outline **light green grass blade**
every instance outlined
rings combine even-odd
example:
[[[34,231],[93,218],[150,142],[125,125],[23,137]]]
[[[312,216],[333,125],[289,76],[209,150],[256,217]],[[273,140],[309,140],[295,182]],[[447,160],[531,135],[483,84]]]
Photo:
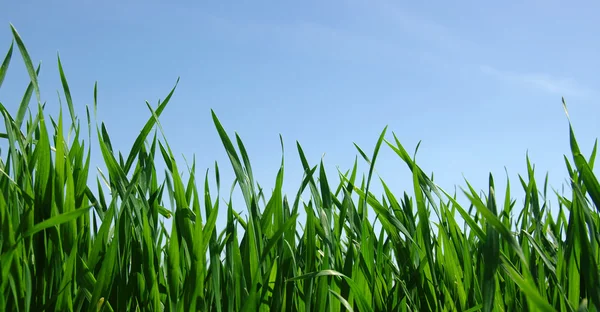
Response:
[[[542,296],[537,290],[535,286],[532,282],[527,280],[512,267],[505,258],[502,258],[503,262],[502,268],[507,272],[512,279],[520,288],[526,295],[528,300],[529,301],[542,311],[550,312],[555,310]]]
[[[19,34],[13,25],[11,24],[12,33],[22,56],[24,62],[34,88],[38,104],[41,104],[41,99],[37,76],[32,63],[31,58]]]
[[[229,158],[238,182],[239,184],[248,208],[250,209],[252,205],[251,201],[253,201],[252,195],[253,193],[250,188],[249,179],[244,170],[242,164],[232,143],[223,127],[220,122],[215,113],[211,110],[213,121],[219,135]]]
[[[175,84],[175,85],[167,96],[164,101],[161,102],[152,116],[148,120],[144,126],[142,130],[136,139],[130,151],[128,156],[123,170],[127,173],[132,165],[147,137],[150,132],[154,126],[157,119],[161,114],[170,100],[179,82],[179,77]],[[94,114],[96,114],[97,96],[96,85],[94,91]],[[154,113],[156,116],[155,118]]]

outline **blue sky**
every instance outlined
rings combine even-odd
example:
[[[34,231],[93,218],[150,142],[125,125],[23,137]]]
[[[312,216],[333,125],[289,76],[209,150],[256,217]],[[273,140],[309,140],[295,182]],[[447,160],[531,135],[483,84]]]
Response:
[[[156,105],[181,78],[174,97],[160,119],[173,151],[190,159],[195,153],[200,176],[218,160],[223,179],[222,194],[226,198],[234,175],[209,114],[213,108],[228,132],[239,132],[249,152],[256,177],[268,194],[274,184],[281,156],[279,134],[284,137],[286,167],[285,192],[293,198],[303,174],[294,142],[299,141],[313,166],[323,159],[334,179],[338,165],[342,171],[350,169],[357,154],[353,142],[370,154],[382,129],[388,125],[388,140],[394,132],[410,153],[421,140],[417,161],[426,172],[434,172],[436,182],[450,192],[466,178],[478,189],[486,189],[489,171],[493,173],[500,190],[504,187],[507,168],[518,204],[522,202],[517,174],[526,174],[526,152],[536,165],[539,180],[549,171],[551,185],[559,189],[567,176],[562,155],[569,153],[567,120],[560,101],[564,95],[583,151],[588,155],[600,129],[597,122],[600,44],[596,41],[598,2],[530,1],[506,2],[458,1],[448,2],[350,1],[238,1],[234,4],[188,1],[127,1],[10,1],[4,4],[0,17],[0,41],[6,52],[12,39],[9,22],[15,25],[35,62],[42,61],[41,92],[49,113],[56,117],[60,85],[55,54],[60,53],[78,115],[85,120],[85,105],[92,105],[94,81],[98,82],[98,119],[105,122],[116,148],[126,153],[149,116],[144,100]],[[382,149],[376,171],[397,193],[412,193],[410,172],[388,147]],[[14,114],[29,79],[17,52],[0,93],[0,101]],[[101,156],[96,147],[92,160],[100,166]],[[365,163],[359,158],[361,172],[368,172]],[[240,210],[243,200],[235,201]]]

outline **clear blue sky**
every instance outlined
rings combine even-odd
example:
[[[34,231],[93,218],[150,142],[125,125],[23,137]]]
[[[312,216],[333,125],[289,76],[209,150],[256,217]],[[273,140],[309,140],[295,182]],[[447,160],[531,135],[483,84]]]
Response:
[[[300,141],[312,166],[323,157],[333,180],[338,166],[344,171],[350,168],[356,156],[355,142],[370,155],[380,132],[388,124],[388,140],[394,131],[410,153],[421,139],[417,161],[426,172],[434,172],[436,182],[451,193],[456,185],[464,186],[463,175],[479,189],[486,189],[488,172],[494,173],[497,185],[504,186],[506,165],[518,204],[522,202],[517,174],[526,174],[525,157],[527,150],[536,168],[542,185],[544,173],[549,172],[551,185],[559,189],[567,177],[563,155],[569,152],[567,120],[560,101],[564,95],[582,148],[588,156],[599,131],[598,81],[600,46],[597,40],[599,4],[595,2],[533,1],[497,2],[303,1],[296,4],[284,1],[238,1],[233,4],[186,1],[6,1],[0,11],[0,42],[4,56],[11,42],[9,23],[13,23],[23,38],[35,63],[42,61],[41,92],[51,114],[56,115],[60,85],[55,54],[60,53],[79,116],[85,121],[85,106],[92,103],[94,81],[99,81],[99,119],[105,122],[116,148],[126,153],[149,116],[144,100],[156,105],[182,77],[177,90],[161,121],[174,152],[190,159],[196,154],[200,176],[218,160],[223,176],[222,195],[227,197],[233,173],[209,114],[213,108],[230,134],[237,130],[247,146],[257,179],[269,195],[280,161],[279,133],[283,136],[286,149],[285,192],[293,197],[303,176],[294,141]],[[410,171],[390,149],[384,146],[378,162],[378,172],[397,193],[412,192]],[[17,52],[0,93],[0,101],[14,113],[29,80]],[[95,148],[93,161],[100,165],[100,151]],[[359,158],[361,172],[368,172],[363,160]],[[244,202],[238,199],[235,203],[240,210]]]

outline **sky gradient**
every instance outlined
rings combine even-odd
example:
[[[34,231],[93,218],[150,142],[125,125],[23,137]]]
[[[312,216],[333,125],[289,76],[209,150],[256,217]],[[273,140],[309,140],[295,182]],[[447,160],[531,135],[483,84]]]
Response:
[[[410,154],[421,140],[416,160],[427,173],[434,172],[436,183],[452,194],[455,185],[464,186],[464,177],[478,189],[487,189],[488,174],[492,171],[501,190],[506,182],[506,166],[518,206],[522,201],[517,174],[526,175],[526,152],[535,165],[540,184],[548,171],[550,185],[559,189],[567,177],[563,156],[569,153],[567,120],[560,99],[564,96],[583,152],[588,156],[599,132],[598,82],[600,45],[595,38],[600,27],[598,2],[528,1],[494,3],[477,1],[442,2],[350,1],[237,1],[234,5],[214,2],[176,1],[6,1],[0,11],[0,52],[4,56],[12,40],[9,22],[19,31],[35,64],[42,60],[40,88],[49,113],[56,117],[59,105],[57,91],[65,103],[57,67],[57,52],[61,57],[78,115],[85,121],[85,105],[92,105],[94,82],[98,82],[98,119],[106,124],[115,148],[127,153],[150,114],[144,101],[148,100],[155,108],[180,78],[175,94],[160,119],[170,145],[177,156],[184,155],[189,160],[196,154],[199,179],[217,160],[222,176],[221,194],[226,200],[234,174],[211,119],[210,109],[215,111],[228,133],[239,132],[249,153],[256,178],[269,195],[281,160],[279,134],[284,138],[286,167],[284,191],[293,198],[303,175],[295,144],[300,142],[312,166],[323,159],[333,180],[337,166],[343,171],[349,170],[358,154],[354,142],[370,155],[381,131],[388,125],[388,141],[394,132]],[[396,193],[408,192],[412,197],[412,178],[405,164],[385,145],[376,164],[377,172]],[[29,80],[17,50],[0,93],[0,101],[14,114]],[[93,149],[92,165],[101,166],[100,150]],[[366,174],[368,168],[359,155],[359,172]],[[241,210],[244,202],[236,199],[237,210]]]

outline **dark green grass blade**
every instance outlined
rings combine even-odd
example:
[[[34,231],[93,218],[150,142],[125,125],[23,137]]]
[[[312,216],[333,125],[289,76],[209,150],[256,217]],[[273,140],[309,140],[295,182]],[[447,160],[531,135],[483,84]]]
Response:
[[[63,68],[60,57],[57,53],[58,67],[61,81],[69,110],[73,125],[77,123],[71,94],[70,90]]]
[[[30,81],[27,88],[25,93],[22,98],[17,114],[15,121],[16,126],[20,129],[29,105],[34,89],[34,85],[32,81]],[[31,140],[35,127],[32,127],[30,131],[27,135],[27,141],[31,141]],[[41,112],[39,112],[38,116],[33,124],[37,124],[41,116]],[[40,75],[39,74],[41,67],[41,63],[36,70],[36,75]]]
[[[486,239],[484,245],[484,274],[483,287],[484,309],[485,312],[491,312],[494,307],[494,302],[496,290],[496,272],[500,262],[499,246],[499,237],[497,232],[493,227],[487,226]],[[492,175],[490,173],[489,178],[489,194],[487,207],[490,213],[494,215],[497,214],[494,184]]]
[[[13,50],[14,42],[14,40],[11,44],[9,49],[0,67],[0,87],[1,87],[8,69],[11,59]]]

